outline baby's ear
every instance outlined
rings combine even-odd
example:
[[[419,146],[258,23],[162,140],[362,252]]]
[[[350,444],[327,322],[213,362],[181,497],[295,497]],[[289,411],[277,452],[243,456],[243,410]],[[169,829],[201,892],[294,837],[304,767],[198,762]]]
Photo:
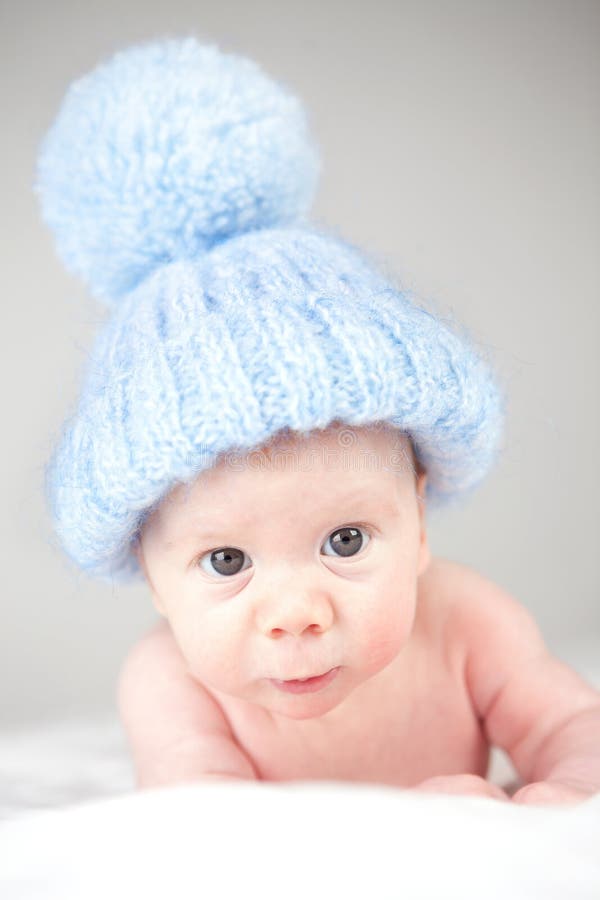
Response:
[[[418,508],[420,533],[419,538],[419,544],[418,577],[425,572],[431,560],[431,553],[429,545],[426,527],[425,510],[425,492],[427,477],[426,472],[421,472],[417,479],[416,491]]]
[[[424,506],[425,500],[425,493],[427,478],[427,474],[425,471],[421,471],[417,478],[416,487],[416,491],[417,497],[420,502],[420,505]]]
[[[138,533],[132,542],[131,547],[132,551],[144,573],[146,576],[145,564],[143,559],[143,555],[141,549],[141,539]]]
[[[132,544],[132,550],[140,566],[152,595],[152,601],[158,612],[163,616],[165,614],[160,600],[154,588],[148,570],[140,536],[139,534]]]
[[[155,608],[159,615],[166,619],[167,616],[164,607],[160,598],[151,586],[151,591],[152,601]]]

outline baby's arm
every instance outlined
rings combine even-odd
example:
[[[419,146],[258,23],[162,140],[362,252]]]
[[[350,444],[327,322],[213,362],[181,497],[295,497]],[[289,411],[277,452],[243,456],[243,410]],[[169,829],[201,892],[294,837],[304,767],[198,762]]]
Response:
[[[188,674],[185,662],[166,622],[161,622],[132,647],[119,673],[117,696],[119,714],[130,744],[138,789],[200,779],[206,780],[257,779],[251,762],[236,742],[225,716],[219,705],[206,689]]]
[[[536,622],[528,611],[506,592],[471,569],[463,568],[464,577],[460,586],[460,602],[456,603],[454,625],[460,629],[466,641],[466,681],[474,708],[482,723],[489,742],[506,750],[525,784],[512,796],[515,802],[576,802],[600,790],[600,694],[567,665],[549,653]]]

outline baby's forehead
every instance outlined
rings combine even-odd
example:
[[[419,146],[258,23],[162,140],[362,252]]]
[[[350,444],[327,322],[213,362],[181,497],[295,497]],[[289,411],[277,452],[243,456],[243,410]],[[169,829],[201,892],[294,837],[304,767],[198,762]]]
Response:
[[[324,459],[335,461],[336,457],[341,458],[352,453],[363,455],[367,453],[374,455],[389,454],[391,450],[408,452],[409,458],[412,447],[409,435],[385,422],[381,422],[366,426],[356,426],[335,422],[323,429],[314,429],[309,432],[284,431],[277,434],[251,452],[262,456],[268,460],[276,460],[278,456],[293,453],[313,454],[320,450],[326,451]]]
[[[415,472],[415,456],[411,441],[407,434],[385,423],[368,426],[356,426],[334,423],[323,429],[314,429],[309,432],[301,432],[286,430],[277,433],[267,441],[248,451],[222,453],[212,467],[201,474],[205,481],[215,483],[229,479],[220,479],[221,475],[228,476],[233,472],[289,472],[310,476],[321,477],[329,473],[336,473],[338,480],[327,483],[330,488],[344,479],[341,473],[361,472],[373,478],[379,473],[385,478],[391,472]]]
[[[170,545],[195,531],[223,525],[245,527],[274,515],[283,521],[292,514],[325,519],[344,510],[353,515],[367,515],[368,511],[388,509],[413,500],[418,464],[408,435],[391,427],[362,427],[334,425],[316,432],[279,434],[255,449],[236,455],[228,453],[190,482],[178,482],[156,505],[144,521],[139,536],[147,536],[149,532]]]
[[[277,495],[277,489],[306,489],[312,485],[326,492],[328,497],[345,494],[361,487],[385,489],[398,484],[398,475],[404,475],[408,485],[415,473],[415,457],[408,435],[386,424],[376,426],[350,426],[336,423],[324,429],[303,433],[287,431],[277,434],[264,443],[248,451],[222,454],[210,468],[203,471],[193,482],[178,484],[162,502],[169,506],[186,506],[202,500],[213,503],[217,501],[228,510],[228,497],[234,506],[236,495],[253,495],[262,499],[262,490],[268,488]]]

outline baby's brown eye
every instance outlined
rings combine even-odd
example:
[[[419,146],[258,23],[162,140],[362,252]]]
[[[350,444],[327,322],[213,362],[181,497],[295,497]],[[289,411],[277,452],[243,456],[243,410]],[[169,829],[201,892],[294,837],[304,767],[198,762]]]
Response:
[[[347,526],[335,530],[328,538],[323,547],[327,548],[329,546],[334,549],[334,553],[326,553],[326,555],[335,555],[345,557],[355,555],[358,551],[362,549],[364,542],[363,535],[367,537],[367,544],[369,539],[367,532],[355,526]]]
[[[211,551],[200,558],[199,562],[204,571],[211,575],[218,574],[224,576],[236,575],[242,570],[245,553],[237,548],[227,547]]]

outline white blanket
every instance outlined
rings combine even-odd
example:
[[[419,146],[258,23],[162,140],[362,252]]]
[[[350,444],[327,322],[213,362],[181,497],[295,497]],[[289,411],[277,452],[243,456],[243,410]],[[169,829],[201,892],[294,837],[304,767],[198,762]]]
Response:
[[[180,900],[251,898],[270,900],[310,898],[445,900],[593,900],[600,898],[600,794],[576,807],[525,807],[484,798],[431,795],[372,785],[346,785],[332,782],[256,783],[183,785],[129,794],[59,810],[30,813],[0,824],[0,896],[9,900],[153,900],[176,897]]]
[[[578,806],[527,807],[485,798],[424,794],[389,787],[325,782],[202,784],[133,793],[133,774],[122,732],[114,714],[105,719],[54,723],[0,737],[0,899],[5,900],[148,900],[176,897],[181,900],[329,898],[348,900],[442,900],[600,900],[600,794]],[[504,786],[515,779],[505,755],[494,749],[488,779]],[[600,688],[596,641],[593,654],[577,653],[581,673]]]

